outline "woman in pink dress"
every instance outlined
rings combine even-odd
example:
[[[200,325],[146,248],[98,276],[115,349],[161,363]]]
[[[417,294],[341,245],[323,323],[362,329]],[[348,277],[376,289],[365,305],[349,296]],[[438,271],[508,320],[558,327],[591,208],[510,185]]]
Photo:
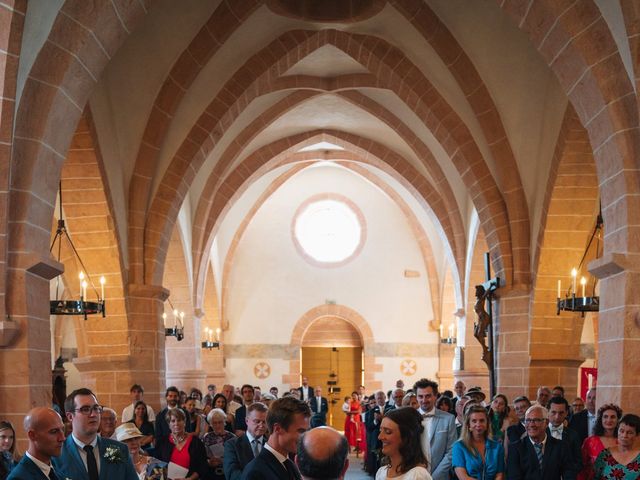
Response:
[[[596,459],[602,450],[617,445],[617,433],[618,423],[622,415],[622,410],[616,404],[605,404],[598,410],[594,430],[594,434],[586,438],[582,446],[583,469],[578,473],[577,480],[593,480],[594,476],[594,464]]]

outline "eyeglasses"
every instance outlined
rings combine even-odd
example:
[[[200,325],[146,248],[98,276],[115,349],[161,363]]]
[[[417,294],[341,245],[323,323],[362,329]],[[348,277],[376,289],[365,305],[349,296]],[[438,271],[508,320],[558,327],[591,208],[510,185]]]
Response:
[[[100,405],[94,405],[92,406],[85,406],[75,409],[75,411],[80,413],[84,415],[90,415],[91,413],[98,414],[102,414],[104,408]]]
[[[540,424],[544,422],[546,420],[543,418],[526,418],[524,422],[526,423],[524,424]]]

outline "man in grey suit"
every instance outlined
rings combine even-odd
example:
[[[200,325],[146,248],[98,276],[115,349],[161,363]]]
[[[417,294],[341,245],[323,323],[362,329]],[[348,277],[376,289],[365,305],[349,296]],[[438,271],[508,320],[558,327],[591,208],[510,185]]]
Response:
[[[13,480],[52,480],[64,478],[63,472],[55,471],[50,463],[52,457],[60,455],[64,440],[64,427],[60,415],[52,409],[43,407],[38,407],[31,410],[24,419],[24,428],[27,433],[29,442],[28,450],[7,478]]]
[[[224,443],[223,469],[226,480],[240,480],[244,467],[258,455],[264,446],[266,439],[265,435],[267,430],[266,420],[267,414],[267,408],[263,403],[257,402],[252,404],[248,407],[246,419],[246,434],[228,441]]]
[[[452,457],[452,446],[457,439],[455,423],[455,416],[435,408],[435,403],[438,396],[438,383],[424,378],[415,383],[413,389],[420,404],[419,412],[423,415],[423,421],[424,431],[421,441],[422,450],[429,463],[429,470],[433,480],[448,480]]]
[[[97,403],[97,399],[92,390],[81,388],[72,392],[65,400],[64,405],[67,417],[71,421],[73,430],[64,443],[61,455],[53,460],[54,467],[62,471],[73,480],[140,480],[133,466],[128,447],[121,442],[98,436],[98,430],[103,407]]]

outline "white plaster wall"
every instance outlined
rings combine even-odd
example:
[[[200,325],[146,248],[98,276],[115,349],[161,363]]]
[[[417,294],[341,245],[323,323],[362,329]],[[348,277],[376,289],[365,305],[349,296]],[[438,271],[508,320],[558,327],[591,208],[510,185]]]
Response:
[[[305,312],[330,300],[357,311],[371,326],[376,342],[437,343],[436,332],[427,332],[427,322],[433,318],[424,264],[418,245],[402,212],[386,195],[354,173],[329,167],[308,169],[295,176],[271,196],[260,209],[239,244],[229,281],[229,302],[227,312],[230,329],[224,334],[227,344],[286,344],[296,323]],[[291,225],[294,214],[299,205],[311,196],[324,192],[335,192],[346,196],[358,205],[366,218],[368,233],[367,241],[360,255],[345,266],[337,268],[319,268],[311,265],[298,254],[291,239]],[[408,279],[402,274],[406,268],[421,272],[420,278]],[[230,375],[235,375],[228,363],[227,368]]]
[[[416,381],[422,378],[428,378],[437,381],[436,373],[438,372],[439,359],[436,357],[421,357],[407,355],[396,357],[376,357],[376,363],[382,364],[382,372],[376,373],[376,380],[381,381],[384,391],[394,388],[397,380],[402,379],[405,384],[405,389],[411,388]],[[406,360],[412,360],[416,362],[416,369],[414,374],[410,375],[403,368],[403,362]]]
[[[234,386],[238,387],[246,383],[261,387],[261,391],[266,394],[272,386],[277,386],[279,393],[279,398],[284,392],[289,390],[289,386],[282,383],[282,375],[289,373],[289,360],[255,357],[257,358],[228,358],[226,361],[226,381]],[[266,378],[257,378],[254,374],[254,369],[255,365],[263,362],[268,363],[271,368],[270,375]]]

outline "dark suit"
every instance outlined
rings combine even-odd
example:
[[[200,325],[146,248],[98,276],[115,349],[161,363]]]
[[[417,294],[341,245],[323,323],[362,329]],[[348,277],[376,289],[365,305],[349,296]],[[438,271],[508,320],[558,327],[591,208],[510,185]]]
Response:
[[[246,419],[246,415],[247,407],[244,405],[240,406],[235,412],[234,433],[240,430],[246,432],[247,428]]]
[[[265,448],[263,448],[258,456],[247,465],[243,471],[242,480],[290,480],[289,473],[283,465],[270,451]],[[300,476],[298,472],[297,479],[299,480]]]
[[[224,447],[223,467],[226,480],[239,480],[245,467],[254,459],[253,450],[249,442],[247,435],[244,435],[225,442]],[[264,442],[264,436],[260,439]]]
[[[7,478],[9,480],[49,480],[35,463],[31,459],[24,455],[21,460],[13,469]],[[56,476],[61,480],[65,478],[64,474],[59,470],[54,469]]]
[[[582,471],[582,465],[581,444],[579,440],[577,433],[565,427],[562,432],[562,442],[567,444],[571,460],[574,464],[576,472]],[[547,435],[551,436],[550,428],[547,428]]]
[[[568,427],[572,430],[577,433],[580,444],[581,446],[584,441],[589,435],[588,411],[586,409],[574,415],[573,415]]]
[[[121,442],[101,437],[97,437],[97,446],[99,454],[99,480],[106,480],[117,479],[122,480],[138,480],[138,476],[133,466],[127,446]],[[89,480],[87,469],[80,455],[79,449],[73,439],[72,435],[69,435],[64,442],[61,455],[52,459],[52,462],[56,472],[64,472],[66,475],[74,480]],[[112,462],[104,459],[107,447],[113,447],[119,450],[120,460]]]
[[[567,444],[547,435],[541,470],[535,450],[530,438],[526,436],[518,441],[509,445],[506,479],[511,480],[575,480],[577,473],[575,466],[571,460]]]
[[[207,460],[207,452],[203,442],[195,435],[191,437],[188,449],[190,460],[187,476],[191,476],[194,472],[198,472],[199,478],[207,478],[209,467]],[[171,461],[171,457],[175,448],[175,445],[169,441],[169,437],[168,435],[156,444],[156,454],[158,459],[168,463]]]
[[[375,419],[375,413],[385,409],[377,405],[373,409],[369,409],[365,415],[364,420],[366,431],[367,447],[366,470],[370,475],[374,476],[380,466],[380,460],[375,452],[381,448],[381,442],[378,438],[380,431],[380,421],[376,422]]]
[[[509,444],[514,443],[520,440],[520,439],[526,432],[524,425],[519,421],[517,424],[507,427],[506,433],[506,437]]]
[[[298,391],[300,396],[300,400],[304,400],[304,396],[303,391],[306,387],[307,390],[308,399],[310,400],[314,395],[314,388],[310,386],[305,387],[303,386],[302,386],[297,388]]]
[[[328,402],[325,397],[321,397],[320,408],[318,409],[317,397],[313,396],[315,397],[310,398],[309,404],[312,414],[310,421],[311,428],[322,426],[326,426],[326,418],[328,411]]]

